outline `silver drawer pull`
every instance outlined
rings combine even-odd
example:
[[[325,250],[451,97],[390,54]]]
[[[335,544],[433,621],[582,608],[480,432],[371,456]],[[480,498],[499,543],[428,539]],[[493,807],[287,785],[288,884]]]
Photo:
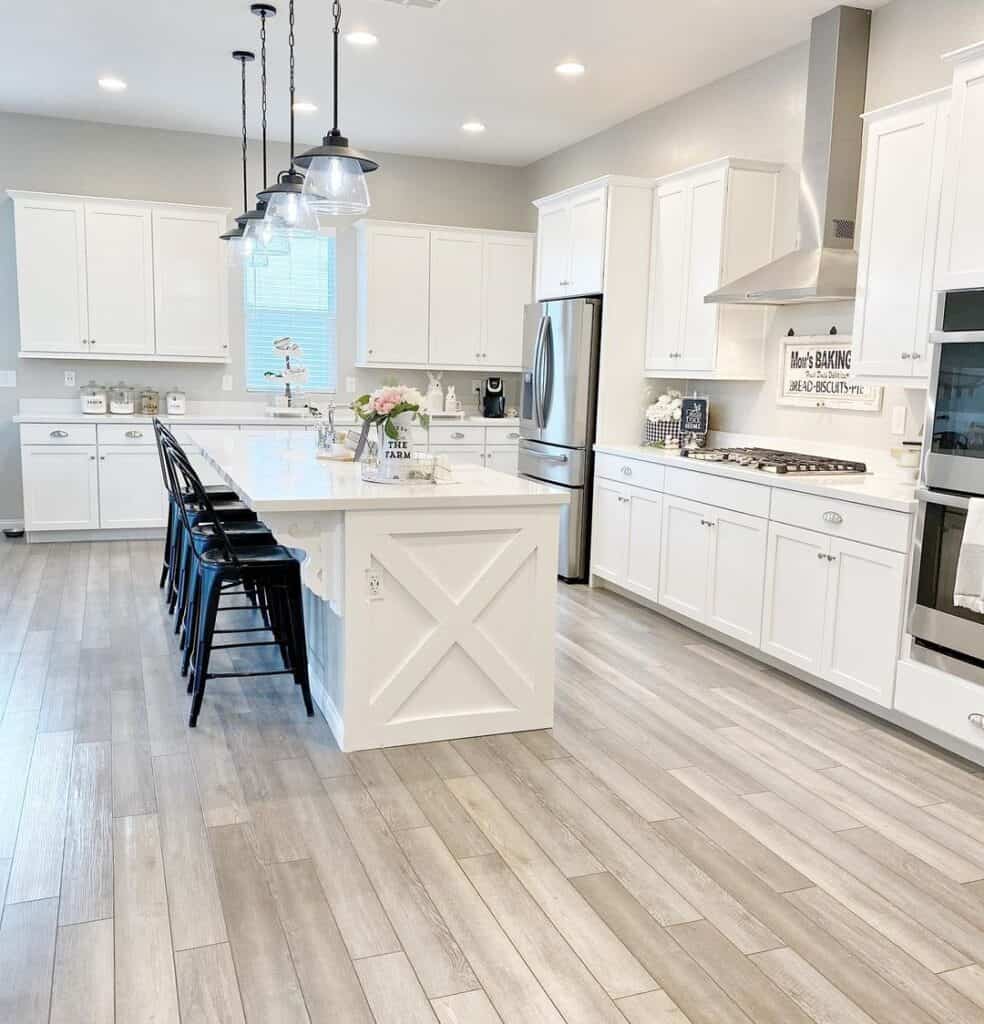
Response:
[[[460,440],[465,438],[465,434],[459,431],[455,431],[450,435],[452,439]]]
[[[138,430],[128,430],[125,435],[127,438],[134,439],[138,439],[144,436],[143,432]]]
[[[59,429],[50,432],[50,437],[55,438],[66,438],[69,436],[69,432]]]
[[[511,432],[507,435],[507,439],[512,440],[517,440],[520,438],[520,434],[517,432]]]
[[[621,466],[621,473],[625,476],[630,477],[633,475],[633,471],[631,467],[627,466]]]
[[[972,713],[968,715],[968,720],[970,724],[978,728],[984,729],[984,714],[980,713]]]
[[[842,524],[844,520],[842,515],[833,511],[828,511],[822,514],[822,517],[825,523],[836,525]]]

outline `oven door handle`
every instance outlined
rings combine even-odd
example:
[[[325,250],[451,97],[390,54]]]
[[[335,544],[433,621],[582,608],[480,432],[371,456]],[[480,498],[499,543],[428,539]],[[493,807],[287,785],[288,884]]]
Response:
[[[925,488],[918,488],[915,493],[917,500],[926,504],[940,505],[965,511],[969,510],[970,497],[930,490]]]

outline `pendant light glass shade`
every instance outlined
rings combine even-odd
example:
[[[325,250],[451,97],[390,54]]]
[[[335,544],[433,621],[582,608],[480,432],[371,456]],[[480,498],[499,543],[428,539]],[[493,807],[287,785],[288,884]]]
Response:
[[[275,229],[291,236],[303,235],[308,236],[317,234],[320,229],[317,213],[304,194],[303,178],[296,171],[283,174],[277,185],[259,194],[266,202],[265,221],[271,223]]]
[[[249,255],[259,255],[268,256],[289,254],[289,238],[286,232],[273,221],[268,214],[247,221],[244,232],[244,241],[252,244],[252,249]]]
[[[369,211],[370,199],[365,174],[359,161],[350,157],[328,156],[313,157],[308,167],[304,182],[304,190],[308,198],[308,204],[323,213],[335,216],[363,216]]]

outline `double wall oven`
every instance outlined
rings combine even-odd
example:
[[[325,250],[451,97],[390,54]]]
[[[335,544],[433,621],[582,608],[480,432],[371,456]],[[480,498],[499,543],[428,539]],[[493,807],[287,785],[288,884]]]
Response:
[[[984,290],[948,292],[940,297],[937,328],[930,337],[933,342],[926,431],[918,510],[909,625],[914,641],[912,655],[915,659],[984,685],[984,616],[954,605],[955,576],[971,498],[984,498]]]

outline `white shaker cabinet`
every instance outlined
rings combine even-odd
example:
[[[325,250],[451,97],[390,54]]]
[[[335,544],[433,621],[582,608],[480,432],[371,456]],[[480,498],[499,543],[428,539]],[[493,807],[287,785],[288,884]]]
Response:
[[[517,371],[522,368],[522,352],[525,308],[532,300],[533,264],[533,239],[527,236],[486,235],[484,239],[482,318],[482,365],[496,368],[515,367]]]
[[[484,463],[486,468],[511,475],[518,475],[518,444],[486,447]]]
[[[159,354],[178,356],[210,355],[218,357],[227,356],[229,348],[227,321],[228,296],[224,268],[221,234],[225,228],[225,217],[209,211],[155,208],[153,212],[153,233],[156,335],[156,349]]]
[[[96,445],[31,444],[21,446],[22,475],[24,495],[25,526],[28,531],[82,530],[98,529],[99,525],[99,494]]]
[[[159,528],[166,524],[166,500],[156,445],[100,445],[98,451],[98,468],[100,515],[99,526],[103,529]]]
[[[123,202],[85,200],[85,238],[88,309],[88,347],[94,353],[151,354],[155,352],[155,323],[152,212],[149,207]]]
[[[936,290],[984,288],[984,176],[980,173],[984,159],[984,43],[978,43],[946,55],[944,59],[954,64],[950,117],[943,183],[935,280]]]
[[[592,527],[591,573],[625,588],[653,602],[658,600],[663,497],[660,493],[595,476]]]
[[[927,343],[932,318],[934,273],[950,91],[945,89],[864,115],[866,142],[858,249],[859,267],[853,338],[853,371],[856,376],[925,379],[928,373]]]
[[[685,499],[666,495],[663,504],[661,563],[659,578],[659,603],[680,614],[704,622],[707,606],[707,574],[712,538],[711,531],[713,510],[702,504]]]
[[[650,274],[650,302],[645,367],[649,375],[728,379],[760,379],[763,374],[763,355],[768,312],[759,307],[727,306],[704,303],[706,294],[774,259],[780,165],[727,157],[658,179],[653,217]]]
[[[429,450],[431,454],[446,456],[452,466],[464,466],[483,467],[485,463],[485,448],[479,445],[439,445],[430,445]]]
[[[424,359],[438,365],[466,364],[480,366],[483,360],[483,330],[482,315],[484,243],[482,234],[450,231],[431,231],[430,237],[429,355]]]
[[[29,195],[15,196],[15,238],[21,351],[38,351],[76,353],[88,351],[88,315],[86,277],[84,204],[81,199]]]
[[[536,201],[538,212],[536,299],[541,300],[600,293],[604,290],[605,253],[608,189],[604,182],[593,181],[560,194]]]

